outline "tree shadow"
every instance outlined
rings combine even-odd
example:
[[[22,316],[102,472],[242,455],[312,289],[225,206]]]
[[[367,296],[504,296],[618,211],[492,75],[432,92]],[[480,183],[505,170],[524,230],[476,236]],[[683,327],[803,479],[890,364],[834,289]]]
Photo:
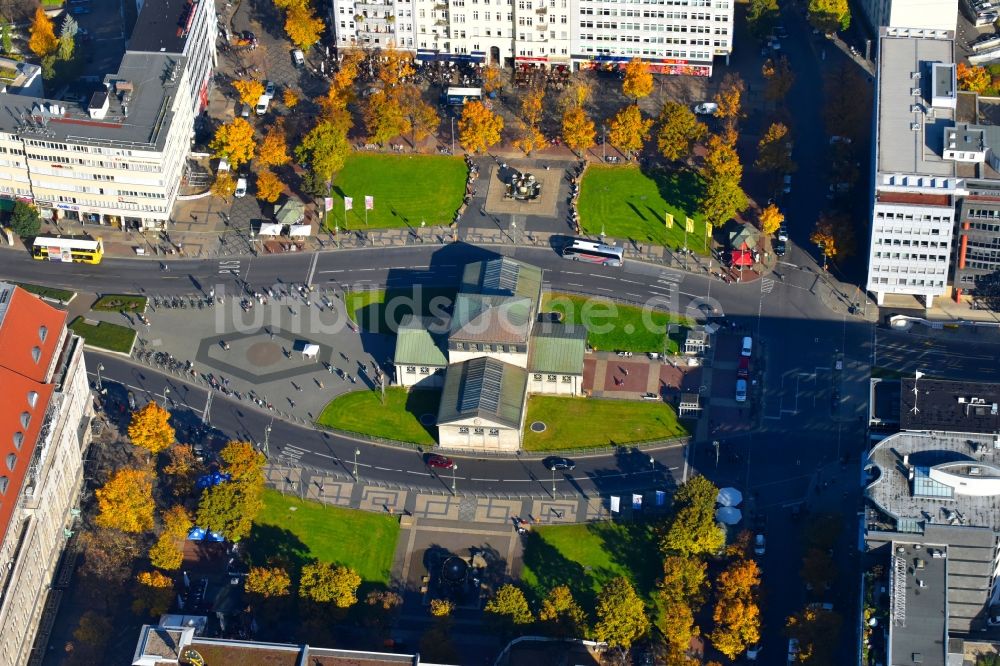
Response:
[[[654,525],[651,521],[641,520],[633,522],[601,522],[588,525],[588,530],[600,538],[603,544],[603,548],[612,558],[614,562],[626,570],[631,571],[637,591],[644,596],[648,596],[654,589],[656,580],[661,573],[657,568],[658,556],[658,549]]]
[[[436,416],[438,412],[441,394],[439,389],[423,389],[419,388],[408,391],[405,405],[406,411],[414,415],[422,426],[435,441],[437,440]],[[422,419],[423,415],[431,415],[431,419]]]
[[[533,606],[537,606],[549,589],[562,585],[569,587],[575,599],[585,608],[592,608],[596,598],[592,582],[591,573],[581,564],[568,559],[553,546],[546,541],[536,532],[530,532],[525,536],[523,561],[524,567],[534,574],[537,584],[526,591]]]
[[[246,551],[252,565],[259,566],[265,565],[272,560],[279,560],[287,564],[291,576],[296,579],[303,565],[310,562],[313,558],[308,547],[290,530],[266,524],[254,523],[249,536]]]
[[[698,209],[701,196],[704,188],[704,184],[699,176],[691,171],[683,170],[677,170],[671,171],[663,169],[644,170],[644,173],[656,183],[660,196],[669,204],[687,212],[692,212]]]

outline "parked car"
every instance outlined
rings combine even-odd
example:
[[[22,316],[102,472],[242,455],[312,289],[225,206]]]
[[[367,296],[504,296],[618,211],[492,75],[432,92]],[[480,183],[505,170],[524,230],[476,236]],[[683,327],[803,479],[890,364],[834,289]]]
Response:
[[[715,113],[718,109],[718,104],[711,102],[701,102],[703,103],[696,104],[693,109],[694,113],[700,115],[710,115]]]
[[[245,196],[247,192],[247,179],[242,177],[237,179],[236,187],[233,195],[237,198],[241,198]]]
[[[455,467],[454,461],[446,457],[439,454],[426,454],[424,460],[426,466],[438,469],[451,469]]]
[[[272,98],[266,94],[261,96],[258,100],[255,110],[256,115],[260,116],[265,115],[269,107],[269,104]]]
[[[760,655],[761,649],[760,644],[756,644],[747,648],[746,655],[748,661],[756,661]]]
[[[555,456],[551,456],[544,459],[543,463],[548,470],[553,471],[570,471],[575,469],[575,462],[572,460],[567,458]]]
[[[741,356],[739,362],[737,370],[737,377],[745,379],[749,377],[749,370],[750,358],[745,356]]]
[[[830,145],[833,145],[841,143],[848,145],[852,143],[852,139],[845,136],[835,135],[830,137],[829,142]]]
[[[761,533],[755,534],[754,547],[754,554],[758,556],[764,556],[766,549],[766,542],[765,535]]]
[[[304,66],[305,62],[304,55],[303,51],[299,49],[295,49],[291,52],[293,61],[296,66],[300,67]]]
[[[653,392],[647,392],[642,395],[642,399],[651,401],[656,400],[660,400],[661,398],[657,393]]]
[[[747,389],[748,385],[746,379],[737,379],[735,390],[735,400],[739,403],[746,402],[747,398]]]
[[[799,642],[796,638],[790,638],[788,643],[787,662],[789,664],[797,663],[798,659],[798,655],[800,651]]]
[[[778,239],[773,242],[772,247],[776,256],[781,257],[786,254],[787,246],[786,241]]]
[[[781,224],[778,228],[777,233],[777,238],[779,241],[783,241],[787,242],[789,240],[788,229],[785,224]]]
[[[792,189],[792,177],[790,174],[786,174],[783,178],[782,185],[782,192],[786,194],[790,193]]]
[[[136,408],[136,402],[134,394],[132,391],[129,391],[127,395],[128,402],[130,409],[135,410]]]
[[[752,337],[748,336],[745,336],[742,341],[741,354],[744,357],[750,357],[752,354],[752,343],[753,345]]]
[[[265,85],[265,95],[272,98],[274,97],[276,90],[275,85],[273,81],[268,80]]]

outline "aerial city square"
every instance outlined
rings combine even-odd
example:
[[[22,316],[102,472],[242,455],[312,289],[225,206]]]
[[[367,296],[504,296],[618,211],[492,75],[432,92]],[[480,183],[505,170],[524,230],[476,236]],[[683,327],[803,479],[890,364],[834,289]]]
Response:
[[[1000,666],[1000,5],[983,0],[3,0],[0,20],[0,666],[654,666]]]

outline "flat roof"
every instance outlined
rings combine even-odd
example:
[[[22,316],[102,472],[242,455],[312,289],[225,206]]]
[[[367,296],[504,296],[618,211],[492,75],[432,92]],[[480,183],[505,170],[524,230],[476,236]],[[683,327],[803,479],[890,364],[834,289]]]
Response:
[[[1000,432],[1000,383],[938,380],[926,378],[918,380],[911,377],[901,379],[900,410],[901,429],[919,431],[945,431],[959,433],[980,433],[987,434]],[[914,393],[915,385],[918,392]]]
[[[902,583],[902,589],[893,588],[893,595],[903,594],[902,603],[891,604],[893,608],[903,610],[890,616],[890,632],[891,662],[893,666],[946,666],[947,620],[945,613],[947,594],[947,582],[946,565],[948,558],[933,558],[921,544],[894,541],[892,545],[893,555],[906,563],[905,575],[897,576],[890,572],[894,585]],[[922,563],[922,569],[915,566],[918,561]]]
[[[878,119],[877,171],[885,173],[927,174],[933,176],[954,176],[954,163],[941,157],[944,129],[954,122],[954,110],[935,106],[933,117],[925,116],[922,110],[914,112],[913,106],[918,103],[923,109],[931,106],[932,63],[952,64],[954,60],[954,39],[952,31],[922,31],[888,30],[883,27],[879,42],[879,64],[877,89]],[[910,129],[913,122],[920,122],[920,130]],[[920,95],[912,94],[915,87],[920,89]],[[914,78],[914,72],[920,72],[919,78]],[[932,36],[911,36],[919,33]]]
[[[134,30],[128,45],[129,51],[141,51],[157,53],[170,53],[179,54],[183,52],[193,14],[198,3],[206,0],[145,0],[136,22]]]

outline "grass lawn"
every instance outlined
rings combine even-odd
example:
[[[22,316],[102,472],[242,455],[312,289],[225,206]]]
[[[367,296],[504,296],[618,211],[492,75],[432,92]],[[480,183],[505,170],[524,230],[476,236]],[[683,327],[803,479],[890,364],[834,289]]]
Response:
[[[430,446],[436,444],[436,426],[423,426],[419,419],[422,414],[437,415],[440,393],[434,390],[420,390],[408,391],[401,387],[386,388],[386,404],[382,406],[379,392],[364,390],[343,394],[329,403],[317,419],[317,423],[341,430]]]
[[[31,293],[47,298],[65,303],[70,302],[75,295],[73,291],[25,283],[17,283],[18,286]]]
[[[443,308],[452,306],[456,293],[456,287],[424,287],[419,285],[410,288],[382,290],[348,291],[345,295],[346,311],[353,321],[366,330],[379,333],[395,334],[399,324],[405,315],[414,314],[442,319]]]
[[[68,327],[85,339],[87,345],[122,353],[129,353],[136,337],[136,332],[130,328],[105,322],[98,322],[96,326],[88,323],[82,317],[77,317]]]
[[[117,312],[122,310],[143,312],[146,308],[147,298],[142,296],[115,294],[109,294],[100,297],[91,308],[96,311],[106,311]]]
[[[561,450],[615,445],[685,436],[689,431],[678,421],[676,413],[670,405],[660,401],[635,401],[574,397],[531,395],[528,400],[524,439],[524,449],[532,451]],[[535,421],[543,421],[548,428],[540,433],[531,431],[530,424]]]
[[[581,324],[587,328],[587,343],[596,350],[608,351],[657,352],[677,353],[686,331],[693,324],[686,317],[651,309],[625,305],[593,297],[577,296],[559,293],[545,293],[543,299],[541,309],[546,312],[558,312],[562,314],[563,321],[570,324]],[[677,324],[675,331],[668,336],[670,324]]]
[[[263,508],[255,520],[249,539],[249,553],[254,564],[265,564],[271,557],[286,558],[296,570],[312,559],[343,564],[357,571],[365,583],[389,584],[394,551],[399,533],[398,519],[392,516],[330,506],[285,495],[267,488],[263,494]]]
[[[423,220],[428,226],[450,224],[462,202],[468,169],[460,157],[405,155],[353,154],[348,158],[344,167],[337,175],[332,189],[333,207],[327,218],[327,225],[331,230],[337,224],[341,230],[365,229],[365,196],[374,196],[374,209],[368,211],[367,228],[420,227]],[[345,214],[344,197],[353,197],[353,209]]]
[[[584,175],[578,205],[583,231],[594,236],[603,232],[611,239],[631,239],[640,244],[655,244],[677,249],[685,245],[685,217],[691,217],[695,221],[693,233],[687,234],[687,247],[698,254],[707,254],[704,219],[698,211],[698,200],[702,187],[701,181],[696,175],[686,171],[672,172],[665,170],[644,172],[637,166],[589,166]],[[667,229],[664,221],[666,212],[674,214],[673,228]]]
[[[653,525],[639,521],[630,523],[600,522],[596,523],[535,527],[525,544],[522,580],[531,596],[540,599],[553,587],[564,584],[570,587],[576,599],[588,610],[593,611],[594,599],[600,587],[611,578],[622,576],[629,578],[641,596],[649,600],[654,589],[656,577],[662,573]]]

